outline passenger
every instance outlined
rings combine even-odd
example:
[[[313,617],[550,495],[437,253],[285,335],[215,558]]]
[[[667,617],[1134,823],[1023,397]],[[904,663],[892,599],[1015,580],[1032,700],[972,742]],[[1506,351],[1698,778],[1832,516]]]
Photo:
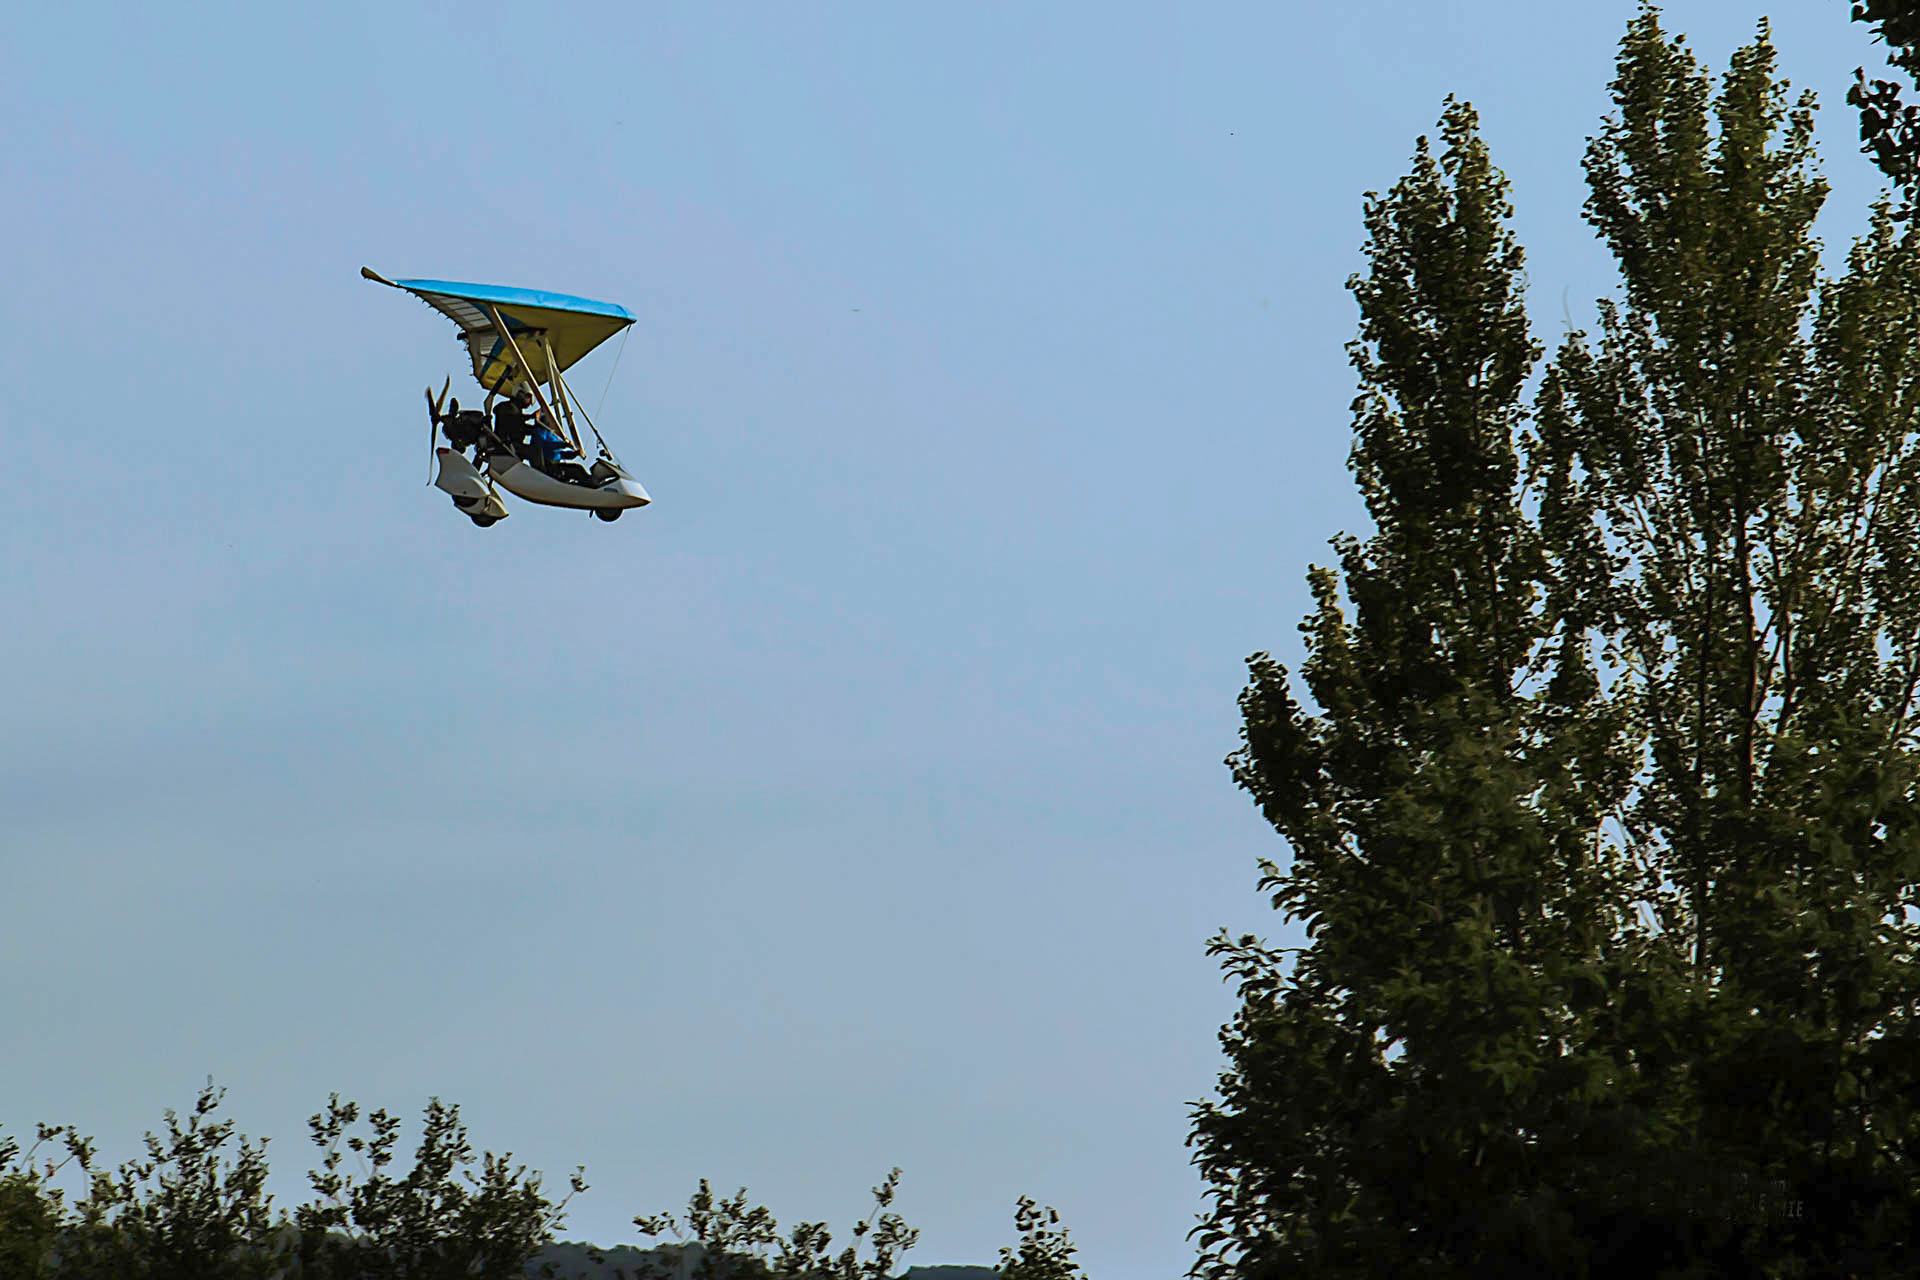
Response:
[[[534,463],[540,470],[558,478],[557,465],[569,448],[554,429],[550,416],[544,410],[536,416],[531,429],[532,447],[538,460]]]
[[[539,460],[535,465],[547,475],[564,483],[578,485],[591,485],[590,473],[578,460],[577,452],[558,434],[553,418],[543,409],[535,417],[532,429],[532,449],[537,452]]]

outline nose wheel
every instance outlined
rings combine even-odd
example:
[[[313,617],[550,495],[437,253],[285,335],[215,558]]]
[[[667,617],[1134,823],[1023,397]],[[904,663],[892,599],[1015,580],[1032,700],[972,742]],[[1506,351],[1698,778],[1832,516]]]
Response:
[[[483,528],[491,527],[507,514],[496,493],[490,497],[485,495],[455,493],[449,495],[456,509],[467,516],[477,526]]]
[[[623,513],[623,508],[593,508],[593,514],[599,519],[609,523],[618,519]]]

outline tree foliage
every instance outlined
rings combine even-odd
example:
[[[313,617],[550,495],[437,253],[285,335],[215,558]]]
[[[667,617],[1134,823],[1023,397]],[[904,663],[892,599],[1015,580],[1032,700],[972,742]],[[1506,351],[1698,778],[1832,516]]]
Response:
[[[566,1202],[586,1188],[583,1167],[571,1175],[569,1196],[555,1205],[541,1193],[541,1175],[511,1166],[511,1154],[480,1156],[478,1177],[470,1169],[477,1162],[456,1108],[431,1098],[425,1113],[422,1138],[411,1171],[396,1179],[389,1172],[400,1121],[382,1110],[367,1116],[371,1139],[349,1131],[359,1118],[358,1105],[331,1096],[327,1111],[309,1120],[312,1141],[324,1154],[321,1168],[308,1176],[321,1201],[295,1211],[303,1265],[330,1274],[351,1274],[362,1280],[521,1280],[527,1262],[563,1221]],[[340,1172],[341,1146],[365,1159],[369,1176],[361,1183]]]
[[[110,1170],[97,1164],[95,1144],[68,1126],[40,1126],[36,1145],[58,1142],[65,1158],[46,1164],[41,1188],[55,1211],[52,1246],[44,1258],[45,1274],[64,1280],[191,1280],[266,1280],[281,1273],[266,1183],[265,1141],[255,1144],[236,1134],[234,1122],[214,1116],[223,1095],[209,1082],[184,1122],[171,1108],[165,1113],[166,1135],[145,1134],[146,1159],[131,1159]],[[76,1167],[87,1188],[66,1213],[60,1213],[61,1194],[50,1186],[62,1169]]]
[[[765,1206],[751,1205],[744,1186],[731,1197],[717,1199],[705,1178],[690,1199],[684,1221],[674,1214],[640,1215],[633,1220],[640,1233],[651,1240],[670,1234],[687,1249],[674,1266],[660,1260],[629,1280],[666,1280],[670,1276],[686,1276],[693,1280],[886,1280],[901,1257],[917,1243],[919,1236],[892,1208],[901,1171],[896,1167],[881,1186],[873,1188],[874,1210],[851,1228],[852,1241],[837,1254],[830,1249],[832,1238],[825,1222],[802,1222],[782,1237],[776,1219]],[[1073,1259],[1076,1249],[1056,1210],[1021,1195],[1013,1217],[1019,1243],[1001,1249],[997,1271],[1004,1280],[1077,1280],[1085,1274]]]
[[[45,1185],[54,1172],[49,1168],[44,1174],[34,1168],[31,1151],[23,1163],[18,1140],[0,1134],[0,1275],[25,1280],[45,1280],[49,1278],[63,1212],[60,1192]],[[39,1142],[44,1142],[55,1135],[45,1126],[40,1127]]]
[[[851,1241],[836,1254],[831,1249],[833,1236],[826,1222],[801,1222],[781,1237],[776,1219],[765,1206],[749,1206],[745,1187],[729,1198],[716,1198],[706,1178],[690,1199],[684,1224],[672,1213],[636,1216],[633,1220],[641,1235],[652,1239],[668,1234],[699,1248],[699,1257],[692,1274],[696,1280],[886,1280],[900,1256],[915,1246],[919,1236],[892,1207],[902,1171],[895,1167],[881,1185],[872,1189],[874,1209],[850,1229]]]
[[[1890,178],[1911,194],[1920,183],[1920,107],[1902,101],[1903,86],[1899,81],[1868,80],[1863,68],[1856,70],[1855,83],[1849,91],[1848,102],[1859,109],[1862,148]],[[1850,7],[1853,21],[1871,24],[1875,37],[1888,45],[1888,65],[1903,73],[1906,80],[1920,85],[1920,4],[1912,0],[1854,0]]]
[[[1015,1223],[1019,1238],[1019,1245],[1002,1248],[998,1270],[1001,1280],[1076,1280],[1084,1274],[1072,1258],[1077,1249],[1065,1228],[1061,1226],[1059,1213],[1050,1206],[1044,1208],[1029,1197],[1021,1196],[1016,1204]]]
[[[1778,82],[1765,24],[1715,85],[1649,5],[1633,19],[1620,48],[1611,115],[1587,147],[1588,217],[1618,262],[1618,295],[1600,301],[1597,333],[1569,333],[1549,362],[1530,335],[1507,189],[1466,105],[1451,102],[1403,180],[1365,205],[1367,270],[1350,283],[1360,309],[1352,470],[1374,526],[1371,537],[1335,539],[1339,569],[1313,568],[1300,682],[1264,653],[1252,658],[1234,774],[1292,850],[1290,865],[1262,864],[1262,887],[1310,941],[1287,951],[1249,937],[1212,943],[1241,993],[1217,1100],[1196,1106],[1193,1142],[1211,1194],[1196,1275],[1808,1275],[1875,1266],[1911,1273],[1920,1065],[1913,905],[1920,861],[1915,694],[1920,681],[1920,354],[1920,247],[1883,206],[1839,279],[1822,280],[1813,223],[1827,194],[1811,153],[1812,102]]]
[[[412,1167],[401,1175],[395,1162],[402,1122],[382,1109],[366,1115],[336,1094],[308,1125],[321,1160],[308,1176],[316,1199],[276,1215],[266,1191],[265,1139],[253,1144],[217,1113],[225,1092],[208,1083],[185,1122],[168,1110],[165,1136],[146,1135],[146,1157],[109,1170],[98,1163],[95,1143],[68,1126],[39,1125],[32,1149],[0,1132],[0,1280],[523,1280],[531,1268],[549,1280],[572,1280],[551,1260],[534,1265],[563,1223],[567,1203],[587,1189],[583,1167],[570,1175],[570,1193],[556,1204],[543,1193],[541,1175],[512,1164],[511,1154],[475,1153],[456,1107],[430,1099]],[[783,1236],[768,1208],[749,1205],[746,1190],[718,1199],[703,1178],[683,1218],[670,1213],[635,1217],[642,1236],[673,1235],[682,1244],[615,1273],[627,1280],[886,1280],[920,1236],[893,1207],[902,1171],[895,1169],[873,1190],[874,1206],[839,1251],[825,1222],[802,1222]],[[1019,1245],[1002,1251],[1002,1272],[1011,1280],[1069,1280],[1082,1274],[1058,1214],[1022,1197],[1014,1213]],[[69,1167],[80,1175],[85,1192],[70,1204],[57,1182]],[[606,1254],[584,1245],[568,1255],[602,1267]]]
[[[39,1126],[35,1147],[23,1154],[13,1139],[0,1140],[0,1276],[25,1280],[384,1280],[522,1280],[527,1262],[562,1221],[566,1200],[553,1204],[540,1191],[540,1177],[489,1153],[479,1157],[480,1177],[468,1169],[477,1161],[455,1109],[432,1100],[413,1168],[402,1178],[387,1173],[400,1123],[382,1111],[371,1114],[372,1140],[349,1133],[359,1109],[336,1098],[309,1123],[325,1158],[310,1178],[321,1200],[276,1215],[266,1191],[265,1139],[253,1144],[216,1113],[225,1092],[208,1083],[184,1121],[169,1109],[165,1135],[146,1134],[146,1156],[109,1169],[98,1164],[95,1143],[68,1126]],[[362,1183],[339,1171],[343,1136],[347,1149],[368,1162],[371,1175]],[[55,1181],[71,1166],[84,1181],[84,1192],[69,1204]],[[43,1145],[65,1153],[58,1162],[39,1153]],[[585,1190],[582,1174],[575,1172],[572,1191]]]

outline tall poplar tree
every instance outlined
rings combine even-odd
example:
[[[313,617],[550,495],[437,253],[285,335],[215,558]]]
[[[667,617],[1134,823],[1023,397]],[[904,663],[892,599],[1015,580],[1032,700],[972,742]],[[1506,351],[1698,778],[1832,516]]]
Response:
[[[1715,86],[1648,6],[1622,40],[1611,115],[1587,148],[1588,218],[1614,253],[1621,277],[1593,335],[1571,333],[1538,378],[1506,188],[1465,105],[1451,103],[1405,179],[1365,205],[1367,270],[1351,283],[1361,313],[1351,466],[1375,528],[1368,539],[1336,538],[1339,570],[1315,568],[1299,681],[1265,654],[1253,657],[1234,774],[1292,850],[1290,864],[1263,863],[1262,886],[1310,942],[1292,953],[1250,938],[1214,940],[1242,994],[1217,1099],[1196,1107],[1194,1141],[1212,1196],[1195,1273],[1208,1276],[1914,1274],[1920,1086],[1920,939],[1907,916],[1920,866],[1915,692],[1920,682],[1920,248],[1882,206],[1839,280],[1821,281],[1813,223],[1827,192],[1813,167],[1811,100],[1789,101],[1764,27]]]

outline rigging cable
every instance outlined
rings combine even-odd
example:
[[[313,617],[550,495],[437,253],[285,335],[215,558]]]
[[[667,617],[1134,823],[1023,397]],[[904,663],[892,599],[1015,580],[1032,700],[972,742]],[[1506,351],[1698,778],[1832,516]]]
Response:
[[[595,436],[603,455],[611,456],[611,452],[593,420],[585,411],[584,404],[579,402],[577,396],[573,396],[575,406],[579,411],[581,416],[588,424]],[[568,395],[572,396],[571,387],[564,381],[564,375],[556,373],[562,387],[566,389]],[[603,403],[605,397],[603,393]]]
[[[604,403],[619,363],[624,354],[624,350],[633,327],[631,323],[622,330],[622,341],[616,355],[616,359],[612,367],[600,402],[597,406],[595,412],[599,414],[604,408]]]

